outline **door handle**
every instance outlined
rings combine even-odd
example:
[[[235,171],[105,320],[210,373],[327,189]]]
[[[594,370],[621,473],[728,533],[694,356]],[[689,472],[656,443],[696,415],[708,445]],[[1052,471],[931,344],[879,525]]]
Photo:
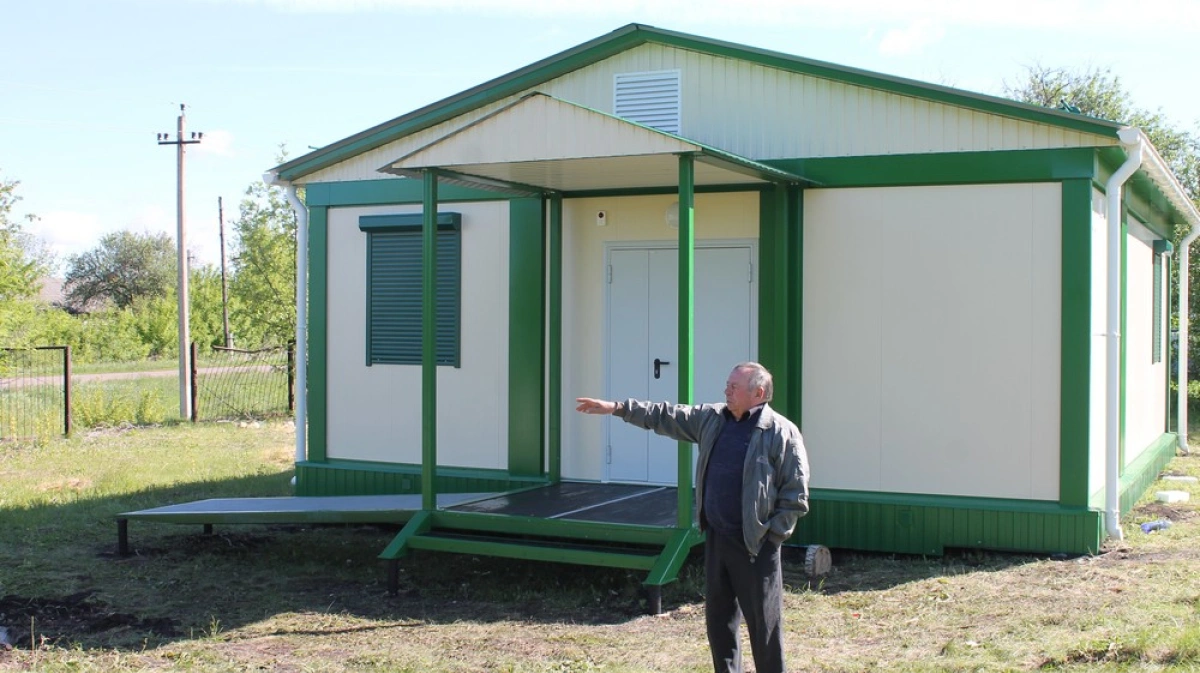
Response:
[[[668,361],[658,359],[660,358],[655,358],[654,363],[654,379],[660,379],[660,367],[664,365],[668,365],[671,363]]]

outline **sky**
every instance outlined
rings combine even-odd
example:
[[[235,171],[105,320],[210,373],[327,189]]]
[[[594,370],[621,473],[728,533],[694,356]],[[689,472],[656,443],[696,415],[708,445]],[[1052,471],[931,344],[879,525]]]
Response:
[[[1111,70],[1139,108],[1162,111],[1177,127],[1200,131],[1200,0],[1011,0],[979,3],[960,0],[604,0],[0,0],[0,180],[19,180],[17,213],[37,216],[26,228],[44,241],[64,269],[69,257],[93,249],[104,234],[121,230],[176,233],[176,149],[156,143],[159,132],[174,136],[181,103],[186,105],[186,132],[204,132],[201,143],[186,146],[185,221],[188,248],[202,264],[220,262],[218,197],[222,199],[227,233],[248,187],[279,162],[281,149],[293,158],[630,24],[638,23],[982,93],[1002,95],[1006,84],[1020,84],[1031,66]]]

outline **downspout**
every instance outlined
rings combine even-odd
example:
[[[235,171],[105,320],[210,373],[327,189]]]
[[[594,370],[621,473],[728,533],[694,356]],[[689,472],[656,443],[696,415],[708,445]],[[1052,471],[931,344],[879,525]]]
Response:
[[[1189,246],[1200,234],[1200,224],[1196,224],[1182,240],[1179,247],[1179,278],[1178,283],[1179,293],[1178,362],[1177,419],[1178,447],[1186,455],[1190,453],[1188,445],[1188,388],[1189,324],[1190,317],[1189,294]]]
[[[296,186],[290,182],[283,180],[274,172],[264,173],[264,182],[271,186],[284,187],[287,199],[297,217],[296,298],[296,383],[296,404],[295,417],[296,435],[295,458],[297,465],[306,460],[307,407],[307,388],[306,381],[307,359],[307,312],[306,307],[308,240],[308,210],[298,197]]]
[[[1109,537],[1116,540],[1124,539],[1120,525],[1119,481],[1120,477],[1120,425],[1120,355],[1121,243],[1122,190],[1124,183],[1141,167],[1144,143],[1141,130],[1131,127],[1122,127],[1117,134],[1128,154],[1126,160],[1107,181],[1105,186],[1107,205],[1107,270],[1106,354],[1105,497],[1106,531]]]

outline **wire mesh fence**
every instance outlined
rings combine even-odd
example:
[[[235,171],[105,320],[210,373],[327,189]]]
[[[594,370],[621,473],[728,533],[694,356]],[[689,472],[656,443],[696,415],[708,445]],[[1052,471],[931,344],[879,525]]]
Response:
[[[215,347],[200,355],[193,343],[193,420],[244,420],[286,416],[295,410],[295,363],[294,344],[278,347],[250,350]]]
[[[0,441],[32,441],[71,433],[70,396],[70,350],[65,345],[33,348],[0,348]]]

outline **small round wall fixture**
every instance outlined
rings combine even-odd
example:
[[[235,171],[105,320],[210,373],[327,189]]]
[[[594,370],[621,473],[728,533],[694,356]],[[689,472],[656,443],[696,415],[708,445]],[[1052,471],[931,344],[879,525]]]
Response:
[[[675,201],[668,206],[664,214],[666,225],[670,228],[677,229],[679,225],[679,202]]]

